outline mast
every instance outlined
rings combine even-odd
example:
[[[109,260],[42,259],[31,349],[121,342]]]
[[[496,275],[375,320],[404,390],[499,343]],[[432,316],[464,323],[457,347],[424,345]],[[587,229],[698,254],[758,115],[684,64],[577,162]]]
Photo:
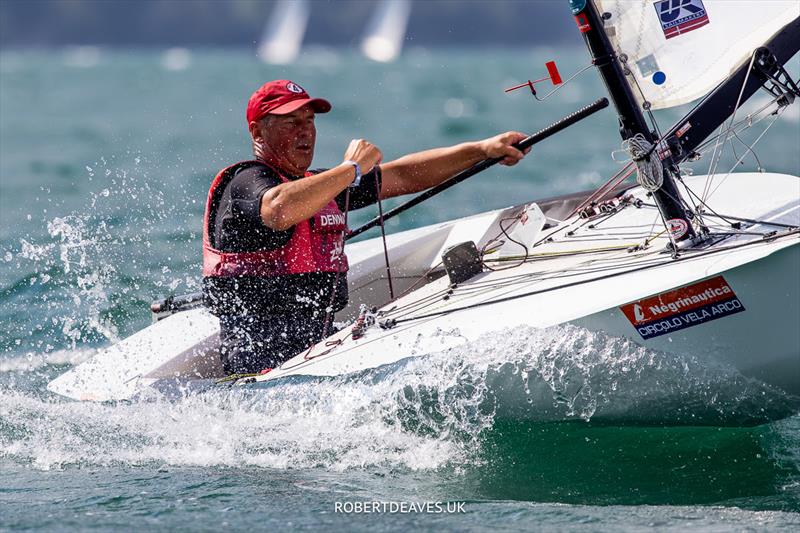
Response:
[[[650,129],[627,81],[619,60],[605,32],[603,20],[592,0],[570,0],[570,5],[577,24],[589,49],[593,63],[597,68],[619,115],[620,133],[624,141],[640,133],[653,146],[659,141]],[[663,181],[660,187],[652,193],[669,232],[676,243],[690,244],[695,240],[696,234],[681,200],[681,196],[675,184],[674,177],[677,167],[673,165],[671,156],[667,155],[661,162],[663,169]]]

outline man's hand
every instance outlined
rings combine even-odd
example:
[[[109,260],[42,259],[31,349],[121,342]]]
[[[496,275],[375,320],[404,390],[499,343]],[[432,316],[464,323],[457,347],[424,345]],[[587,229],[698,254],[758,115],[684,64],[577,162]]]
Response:
[[[525,134],[513,131],[509,131],[479,142],[479,145],[483,151],[486,158],[503,158],[500,164],[510,166],[512,166],[519,162],[526,154],[530,152],[530,147],[523,152],[513,147],[512,145],[526,138]]]
[[[382,153],[376,146],[363,139],[353,139],[345,152],[343,160],[351,160],[359,164],[363,175],[372,170],[373,167],[381,162],[382,158]]]

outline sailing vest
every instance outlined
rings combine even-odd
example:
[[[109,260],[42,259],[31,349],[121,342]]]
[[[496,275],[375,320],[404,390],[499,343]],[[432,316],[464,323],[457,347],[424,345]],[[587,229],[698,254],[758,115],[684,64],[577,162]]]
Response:
[[[333,199],[311,218],[297,223],[290,239],[285,245],[277,249],[245,252],[223,252],[214,247],[210,237],[213,233],[211,226],[215,219],[221,196],[241,165],[267,165],[259,161],[245,161],[230,166],[220,171],[213,180],[208,195],[203,224],[203,277],[226,277],[245,276],[274,277],[287,275],[326,272],[331,273],[348,271],[348,262],[344,250],[344,237],[347,230],[345,215]],[[273,168],[283,183],[290,182],[288,178]],[[313,175],[307,172],[306,176]]]

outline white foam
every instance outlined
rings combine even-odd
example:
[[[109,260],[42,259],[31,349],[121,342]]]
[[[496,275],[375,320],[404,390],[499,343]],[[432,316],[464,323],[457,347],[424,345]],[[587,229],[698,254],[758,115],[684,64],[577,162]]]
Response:
[[[686,358],[669,359],[662,353],[648,351],[626,340],[616,339],[568,325],[544,330],[522,329],[488,337],[472,345],[350,376],[328,379],[289,379],[253,388],[218,387],[170,401],[157,393],[140,401],[109,404],[68,402],[49,396],[42,398],[12,389],[0,390],[0,456],[12,457],[45,469],[68,464],[156,464],[211,466],[253,466],[283,469],[319,467],[335,471],[376,466],[417,470],[478,463],[481,434],[492,427],[497,417],[537,420],[602,418],[643,420],[667,416],[674,410],[676,419],[693,416],[692,409],[704,416],[747,413],[749,397],[753,407],[760,410],[773,392],[730,375],[727,371]]]
[[[79,349],[77,350],[60,350],[45,354],[29,353],[23,355],[7,357],[0,359],[0,373],[33,371],[45,367],[52,365],[70,365],[74,366],[83,362],[89,359],[96,353],[96,349]]]

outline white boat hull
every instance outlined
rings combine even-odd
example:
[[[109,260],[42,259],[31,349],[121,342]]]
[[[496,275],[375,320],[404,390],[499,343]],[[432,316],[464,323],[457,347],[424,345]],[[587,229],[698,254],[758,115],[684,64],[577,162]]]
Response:
[[[363,337],[354,341],[349,327],[253,381],[270,381],[289,376],[337,376],[393,364],[412,357],[461,349],[491,335],[507,335],[517,329],[535,331],[566,325],[635,343],[657,354],[673,354],[723,368],[792,396],[800,393],[800,234],[787,230],[770,240],[754,234],[772,229],[760,223],[703,250],[681,253],[677,260],[662,251],[669,240],[650,231],[658,220],[655,211],[630,206],[604,221],[589,225],[575,216],[551,230],[552,240],[535,248],[537,256],[512,269],[484,272],[448,293],[447,277],[432,281],[382,308],[382,320],[398,320],[390,329],[368,328]],[[49,390],[76,399],[112,400],[129,398],[155,383],[168,379],[186,380],[219,376],[216,319],[199,308],[164,319],[51,382]],[[514,207],[392,235],[387,239],[396,283],[406,290],[437,264],[443,248],[471,239],[480,247],[497,234],[498,222],[520,208]],[[717,212],[800,227],[800,182],[797,177],[773,174],[740,174],[730,176],[713,198]],[[671,320],[695,321],[688,327],[645,339],[621,309],[682,287],[698,287],[721,276],[742,307],[703,321],[699,314],[669,313]],[[379,305],[388,300],[381,242],[375,239],[349,246],[351,305],[341,316],[353,318],[357,304]],[[642,251],[627,252],[628,245],[642,243],[647,237],[649,244]],[[644,191],[636,188],[633,195],[647,202]],[[529,411],[532,400],[529,396],[522,407]],[[703,176],[686,181],[699,184]]]
[[[780,250],[765,258],[721,273],[733,288],[746,310],[721,319],[646,340],[637,335],[635,329],[617,306],[573,321],[577,325],[595,331],[602,331],[612,336],[628,337],[649,349],[671,353],[686,354],[712,361],[724,362],[745,376],[779,387],[795,395],[800,395],[800,274],[800,246],[794,245]],[[764,283],[764,280],[784,280],[778,284]]]

